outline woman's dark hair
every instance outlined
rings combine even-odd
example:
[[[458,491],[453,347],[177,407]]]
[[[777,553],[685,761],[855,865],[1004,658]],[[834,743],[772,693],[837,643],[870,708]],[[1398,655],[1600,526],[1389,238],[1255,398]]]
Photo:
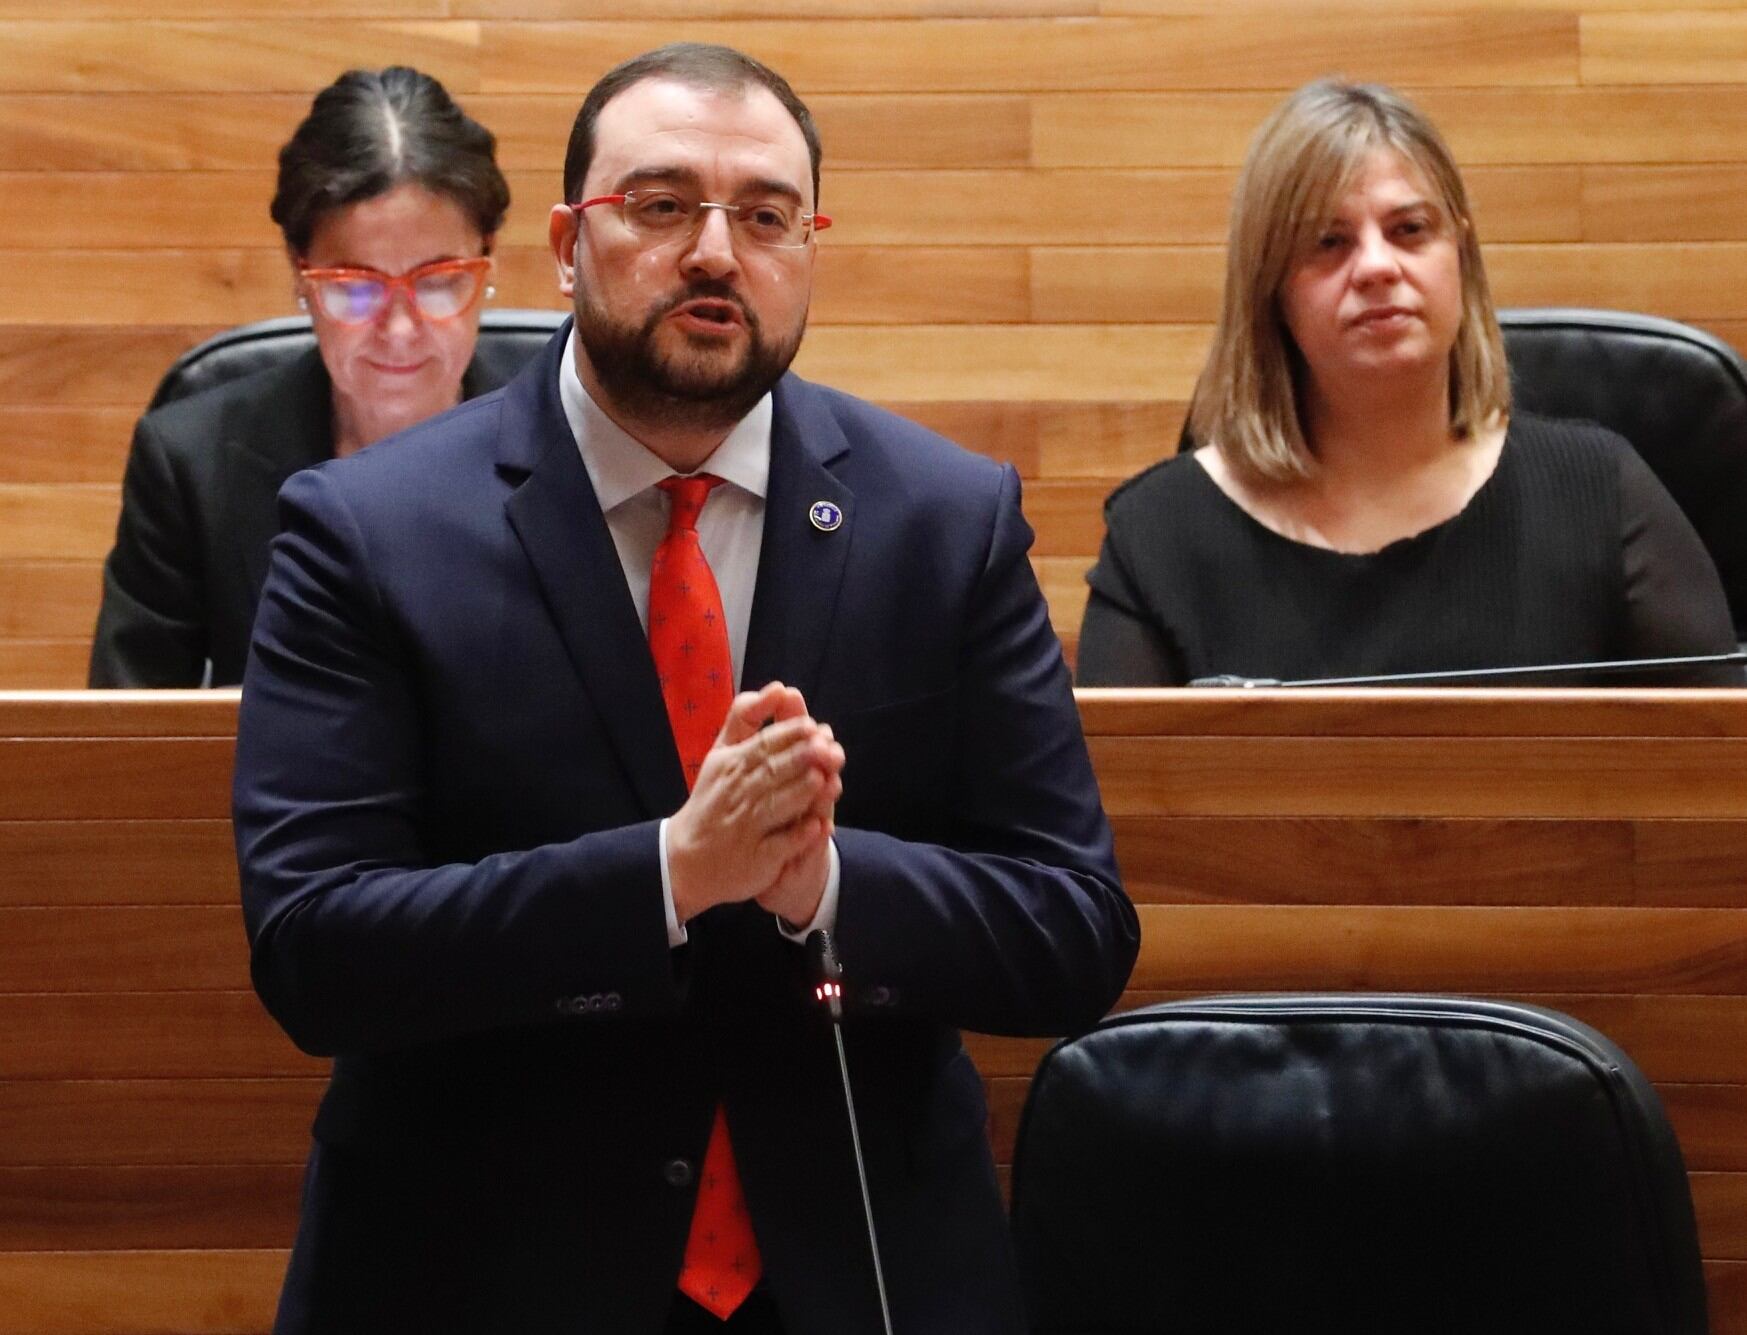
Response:
[[[414,69],[396,66],[379,71],[349,70],[317,95],[309,113],[280,152],[277,187],[270,211],[293,254],[305,253],[320,218],[331,210],[374,197],[405,183],[417,184],[458,203],[485,238],[499,231],[510,199],[508,186],[495,161],[495,136],[463,112],[437,80]]]

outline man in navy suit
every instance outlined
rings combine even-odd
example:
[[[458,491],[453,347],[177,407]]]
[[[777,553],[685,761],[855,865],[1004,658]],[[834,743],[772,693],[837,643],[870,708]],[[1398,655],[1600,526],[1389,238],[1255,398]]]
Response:
[[[847,1053],[895,1330],[969,1335],[1023,1330],[979,1082],[957,1031],[1054,1035],[1090,1024],[1118,998],[1138,949],[1136,914],[1123,894],[1061,653],[1029,564],[1016,474],[867,404],[786,373],[802,336],[816,252],[819,144],[808,112],[777,74],[726,48],[673,46],[639,57],[603,77],[578,114],[550,239],[575,319],[517,381],[381,445],[289,481],[244,686],[235,786],[236,831],[255,986],[301,1047],[337,1058],[320,1112],[277,1329],[284,1332],[670,1332],[714,1329],[855,1335],[882,1325],[830,1024],[812,998],[802,938],[830,926],[841,946]],[[684,767],[645,625],[673,476],[718,476],[697,521],[740,689],[694,777]],[[720,1110],[752,1235],[751,1294],[723,1320],[693,1300],[694,1209],[720,1184],[708,1146]]]

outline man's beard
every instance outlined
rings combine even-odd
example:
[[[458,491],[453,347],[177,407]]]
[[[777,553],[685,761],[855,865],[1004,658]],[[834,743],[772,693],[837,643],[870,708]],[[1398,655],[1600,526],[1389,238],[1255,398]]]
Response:
[[[588,357],[600,388],[626,416],[654,426],[704,430],[725,429],[740,421],[779,380],[795,357],[804,331],[804,320],[789,339],[774,345],[766,341],[760,321],[728,284],[706,281],[695,282],[659,305],[638,327],[615,322],[579,283],[574,302],[576,336]],[[656,342],[662,320],[680,305],[698,299],[727,301],[739,310],[748,332],[744,354],[734,363],[721,364],[717,350],[663,352]]]

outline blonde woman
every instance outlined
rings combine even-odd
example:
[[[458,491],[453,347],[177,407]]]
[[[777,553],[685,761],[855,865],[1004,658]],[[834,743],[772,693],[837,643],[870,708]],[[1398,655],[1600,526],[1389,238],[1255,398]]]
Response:
[[[1223,313],[1189,413],[1192,436],[1203,447],[1155,466],[1121,486],[1106,503],[1107,537],[1094,569],[1079,649],[1080,684],[1172,684],[1218,674],[1297,679],[1723,652],[1735,647],[1731,620],[1716,572],[1691,526],[1627,441],[1596,426],[1513,413],[1508,370],[1465,188],[1445,142],[1425,117],[1388,88],[1321,80],[1295,92],[1258,131],[1234,192]]]

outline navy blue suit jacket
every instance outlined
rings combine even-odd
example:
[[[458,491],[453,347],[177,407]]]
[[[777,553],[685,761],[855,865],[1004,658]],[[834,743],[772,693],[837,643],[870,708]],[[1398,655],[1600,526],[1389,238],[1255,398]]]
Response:
[[[792,1333],[877,1331],[879,1318],[829,1025],[811,1001],[802,953],[752,904],[714,909],[693,920],[680,950],[667,945],[655,829],[687,796],[644,635],[556,391],[564,331],[517,381],[392,440],[288,481],[244,687],[235,784],[236,827],[254,980],[265,1003],[301,1047],[338,1058],[318,1117],[299,1233],[281,1305],[280,1331],[658,1332],[675,1287],[712,1108],[723,1100],[772,1293]],[[1138,945],[1061,656],[1030,568],[1015,474],[865,403],[789,376],[776,389],[769,495],[743,681],[793,683],[846,747],[838,929],[849,997],[846,1042],[898,1330],[1014,1333],[1022,1329],[979,1083],[957,1030],[1051,1034],[1090,1025],[1123,988]],[[842,527],[822,532],[807,517],[819,499],[841,507]]]

